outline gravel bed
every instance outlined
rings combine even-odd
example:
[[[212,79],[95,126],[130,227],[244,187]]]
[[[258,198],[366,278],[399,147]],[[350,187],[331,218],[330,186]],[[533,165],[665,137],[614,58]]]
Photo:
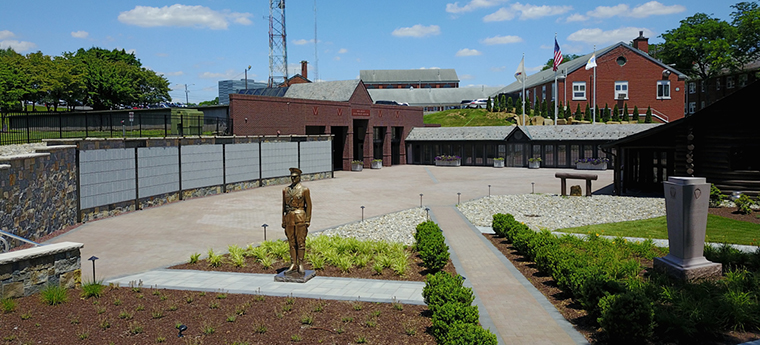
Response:
[[[555,195],[541,194],[526,194],[522,195],[503,195],[486,197],[461,204],[457,207],[473,225],[485,227],[490,227],[492,222],[492,215],[497,213],[512,214],[516,220],[524,223],[535,230],[544,229],[551,230],[588,225],[645,219],[657,217],[665,215],[665,203],[663,198],[650,198],[607,196],[603,195],[590,197],[563,197]]]
[[[33,143],[29,144],[24,144],[4,145],[0,145],[0,156],[8,156],[32,153],[38,148],[46,147],[46,143]]]
[[[337,235],[343,237],[351,237],[364,240],[399,242],[409,245],[414,244],[414,235],[417,225],[426,220],[426,211],[421,208],[414,208],[373,218],[369,218],[362,221],[347,224],[325,230],[321,233],[332,236]]]

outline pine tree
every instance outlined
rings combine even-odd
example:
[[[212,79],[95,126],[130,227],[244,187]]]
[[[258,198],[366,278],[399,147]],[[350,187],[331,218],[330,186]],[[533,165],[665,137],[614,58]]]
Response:
[[[639,112],[637,107],[635,104],[633,111],[631,121],[639,121]]]
[[[619,109],[616,103],[613,109],[612,117],[612,121],[620,121],[619,110]]]
[[[529,100],[526,100],[525,103],[525,115],[531,116],[531,104]]]
[[[594,117],[594,121],[596,121],[598,122],[602,120],[600,114],[598,105],[595,105]]]
[[[629,119],[627,103],[626,104],[625,102],[623,111],[621,114],[621,121],[629,121]]]
[[[592,120],[591,115],[590,105],[587,102],[585,110],[585,116],[584,120],[589,122]]]
[[[492,111],[492,101],[490,95],[487,100],[486,109],[489,113],[490,112]]]
[[[515,106],[515,114],[518,115],[522,115],[523,113],[523,108],[522,104],[523,102],[521,98],[519,97],[518,96],[517,102]]]
[[[555,110],[554,110],[556,105],[555,101],[552,101],[549,108],[549,112],[552,118],[553,118],[555,114]]]
[[[578,102],[576,110],[574,114],[574,118],[575,120],[579,120],[582,119],[582,115],[580,106],[580,102],[579,104]]]
[[[565,115],[565,117],[563,118],[567,119],[571,117],[572,117],[572,112],[569,102],[564,109]]]
[[[648,109],[647,109],[644,122],[647,123],[652,123],[653,121],[652,117],[651,106],[648,106]]]
[[[564,117],[564,106],[562,102],[560,101],[558,105],[558,110],[557,119],[563,119]]]
[[[610,121],[610,110],[607,103],[606,102],[602,115],[602,120],[603,122],[607,122]]]
[[[506,111],[506,95],[502,94],[500,97],[500,107],[499,107],[501,111]]]
[[[508,97],[506,100],[506,107],[505,109],[507,113],[509,113],[513,112],[514,105],[513,101],[511,97]],[[515,112],[516,114],[516,111]]]
[[[541,103],[541,116],[546,117],[548,116],[547,102],[545,98]]]

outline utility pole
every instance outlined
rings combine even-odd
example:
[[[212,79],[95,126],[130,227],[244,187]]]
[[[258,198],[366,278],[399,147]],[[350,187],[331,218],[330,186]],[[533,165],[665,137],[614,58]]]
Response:
[[[248,90],[248,85],[247,80],[248,82],[247,73],[251,68],[250,64],[247,69],[243,72],[245,72],[245,89]]]
[[[186,98],[186,106],[189,102],[189,92],[187,86],[189,85],[185,84],[184,83],[185,88]]]

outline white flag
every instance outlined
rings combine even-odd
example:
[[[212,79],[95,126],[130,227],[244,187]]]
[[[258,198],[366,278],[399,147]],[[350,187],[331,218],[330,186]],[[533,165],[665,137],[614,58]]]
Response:
[[[588,70],[596,67],[597,66],[595,53],[594,55],[593,53],[592,57],[590,57],[585,67],[586,70]]]
[[[526,77],[526,73],[524,63],[524,55],[515,73],[515,78],[519,81],[524,82]]]

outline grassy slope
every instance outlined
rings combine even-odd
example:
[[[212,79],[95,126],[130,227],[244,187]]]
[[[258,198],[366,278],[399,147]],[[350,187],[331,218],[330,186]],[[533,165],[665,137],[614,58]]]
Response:
[[[454,109],[430,114],[424,116],[424,124],[439,124],[443,127],[488,126],[503,126],[513,124],[505,120],[509,114],[503,113],[490,113],[483,109]]]
[[[571,233],[597,233],[601,235],[663,239],[667,239],[667,222],[665,216],[651,219],[594,225],[562,229],[556,231]],[[760,224],[756,224],[734,220],[714,215],[708,215],[706,240],[709,242],[738,244],[749,245],[758,245],[758,240],[760,237]]]

